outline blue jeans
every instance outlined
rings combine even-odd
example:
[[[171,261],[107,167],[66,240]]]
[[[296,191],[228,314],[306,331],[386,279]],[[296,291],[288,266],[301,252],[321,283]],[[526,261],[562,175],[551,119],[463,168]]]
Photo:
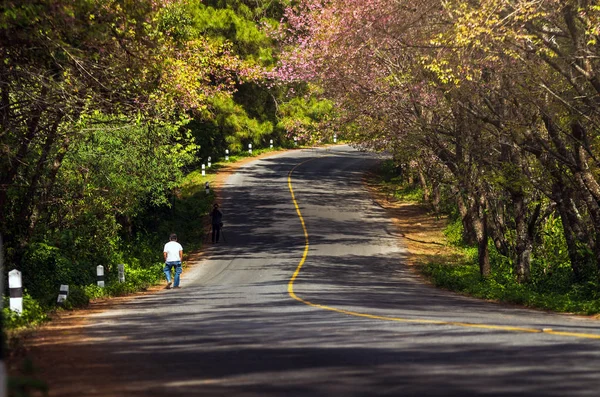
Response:
[[[181,261],[173,261],[171,262],[166,262],[164,268],[164,272],[168,283],[172,282],[171,281],[171,271],[174,266],[175,269],[174,283],[173,285],[174,287],[178,287],[180,283],[180,276],[182,272],[182,265]]]

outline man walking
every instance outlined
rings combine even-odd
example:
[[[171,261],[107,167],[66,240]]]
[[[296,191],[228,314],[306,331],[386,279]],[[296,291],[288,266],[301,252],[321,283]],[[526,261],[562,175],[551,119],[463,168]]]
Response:
[[[219,243],[220,232],[222,225],[222,218],[223,214],[219,209],[219,205],[215,202],[213,209],[210,213],[211,220],[212,234],[212,243]]]
[[[163,252],[165,262],[164,271],[167,281],[166,289],[170,289],[173,284],[173,288],[179,288],[180,280],[180,276],[182,272],[182,264],[183,248],[177,241],[177,235],[173,233],[170,236],[170,241],[165,244]],[[174,267],[175,269],[174,284],[171,280],[171,271]]]

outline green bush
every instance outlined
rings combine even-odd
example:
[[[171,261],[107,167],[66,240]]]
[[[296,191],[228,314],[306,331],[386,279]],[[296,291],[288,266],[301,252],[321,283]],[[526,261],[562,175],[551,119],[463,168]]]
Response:
[[[115,278],[111,281],[106,283],[104,288],[100,287],[95,284],[84,286],[83,290],[88,299],[92,300],[109,297],[121,296],[137,292],[137,291],[144,290],[160,281],[162,276],[162,263],[157,262],[147,268],[139,267],[125,266],[125,282],[121,283]]]
[[[597,282],[591,280],[583,282],[575,282],[569,267],[559,267],[551,274],[545,274],[541,272],[532,272],[532,282],[520,284],[516,281],[511,261],[507,258],[497,253],[494,247],[490,244],[490,260],[492,267],[491,276],[485,279],[480,276],[476,255],[473,257],[472,253],[476,253],[476,249],[464,249],[464,255],[467,264],[459,265],[429,263],[420,269],[436,286],[450,290],[482,298],[560,312],[569,312],[583,314],[595,314],[600,313],[600,293]]]
[[[449,244],[456,247],[464,247],[463,236],[463,225],[461,219],[458,217],[453,217],[446,226],[444,230],[444,234]]]
[[[423,202],[424,193],[421,187],[417,186],[409,185],[402,185],[397,187],[394,193],[394,197],[398,200],[409,202],[419,203]]]
[[[60,284],[71,284],[71,267],[69,262],[62,254],[59,248],[43,243],[33,243],[28,248],[24,255],[24,259],[19,269],[22,274],[23,285],[27,287],[32,297],[45,307],[51,307],[55,304]]]
[[[63,308],[68,309],[82,308],[89,305],[90,299],[83,287],[74,285],[69,287],[69,290],[67,298],[62,304]]]
[[[107,296],[105,289],[100,287],[95,284],[91,284],[93,285],[82,286],[83,290],[84,288],[85,294],[90,300],[94,300],[102,298]]]

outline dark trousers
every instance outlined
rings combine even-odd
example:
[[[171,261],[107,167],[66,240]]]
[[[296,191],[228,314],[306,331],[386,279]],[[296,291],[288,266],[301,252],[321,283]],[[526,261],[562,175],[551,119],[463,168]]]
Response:
[[[212,227],[212,242],[219,242],[220,232],[221,227],[220,226],[219,224],[213,224]]]

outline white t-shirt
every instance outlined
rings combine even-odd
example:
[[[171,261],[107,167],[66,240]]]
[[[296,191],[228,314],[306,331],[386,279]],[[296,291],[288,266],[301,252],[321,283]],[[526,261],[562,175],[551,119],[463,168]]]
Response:
[[[165,244],[164,249],[163,251],[167,253],[166,263],[167,262],[172,262],[181,261],[180,257],[179,252],[184,250],[183,249],[182,247],[178,242],[174,241],[169,241],[169,242]]]

